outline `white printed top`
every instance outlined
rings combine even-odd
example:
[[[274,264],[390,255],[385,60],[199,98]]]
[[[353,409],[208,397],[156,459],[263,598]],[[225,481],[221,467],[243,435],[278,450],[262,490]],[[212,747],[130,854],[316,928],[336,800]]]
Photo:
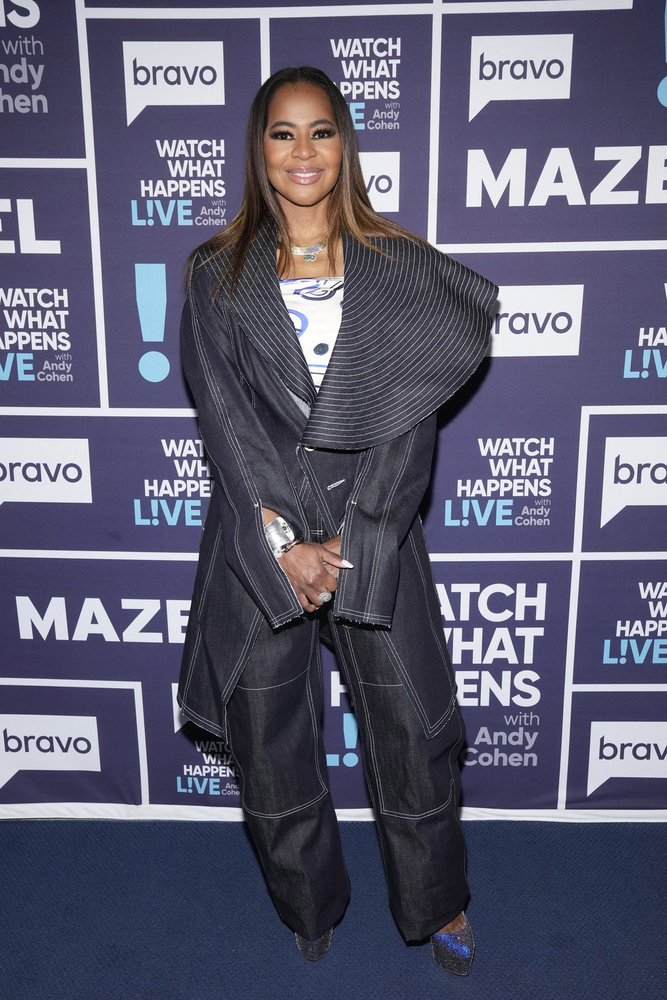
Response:
[[[306,361],[316,388],[318,391],[324,377],[340,328],[344,278],[339,277],[281,279],[280,286],[284,301],[294,325]]]

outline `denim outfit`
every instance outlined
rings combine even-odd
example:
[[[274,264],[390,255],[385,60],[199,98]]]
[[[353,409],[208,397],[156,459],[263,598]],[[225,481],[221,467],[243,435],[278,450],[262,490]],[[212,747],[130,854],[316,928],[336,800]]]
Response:
[[[333,646],[358,719],[366,776],[376,814],[393,915],[406,940],[423,939],[457,915],[467,900],[462,833],[456,817],[462,726],[418,509],[428,484],[435,440],[437,406],[461,384],[484,356],[495,286],[426,245],[404,240],[377,240],[387,257],[344,237],[345,293],[340,333],[318,395],[279,290],[275,268],[276,230],[266,223],[252,246],[239,282],[230,299],[223,255],[196,260],[182,322],[182,363],[195,400],[214,482],[201,548],[179,686],[179,701],[187,717],[227,740],[239,769],[244,809],[274,901],[285,922],[305,939],[317,938],[343,915],[349,889],[327,779],[321,732],[322,690],[319,639]],[[326,610],[306,616],[263,534],[262,506],[277,511],[309,540],[322,541],[341,532],[341,555],[355,566],[340,572],[335,597]]]
[[[323,701],[319,638],[333,648],[348,688],[358,722],[365,774],[375,814],[388,885],[391,910],[405,940],[419,940],[438,930],[464,908],[468,895],[464,866],[464,841],[456,810],[459,792],[459,761],[463,732],[427,558],[417,541],[422,531],[416,526],[401,551],[401,580],[392,630],[342,625],[329,607],[274,632],[262,621],[253,650],[227,706],[227,737],[241,777],[244,812],[278,911],[287,924],[308,940],[317,938],[341,918],[350,895],[336,818],[329,793],[320,721]],[[422,704],[427,692],[408,689],[409,670],[417,656],[431,665],[437,701]],[[430,728],[428,715],[441,717]]]

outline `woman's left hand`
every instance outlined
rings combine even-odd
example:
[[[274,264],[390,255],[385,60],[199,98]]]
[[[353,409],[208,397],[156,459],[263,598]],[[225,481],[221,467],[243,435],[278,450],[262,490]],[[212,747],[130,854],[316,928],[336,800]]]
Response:
[[[338,535],[338,541],[331,539],[324,544],[305,542],[295,545],[281,556],[279,561],[291,584],[302,607],[307,611],[314,611],[329,601],[337,585],[337,579],[340,569],[353,569],[352,564],[341,558],[336,549],[340,549],[340,539]]]

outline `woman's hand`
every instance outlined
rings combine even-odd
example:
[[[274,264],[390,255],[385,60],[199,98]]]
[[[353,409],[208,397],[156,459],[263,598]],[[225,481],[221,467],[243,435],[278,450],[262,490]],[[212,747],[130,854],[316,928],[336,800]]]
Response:
[[[319,594],[332,594],[336,588],[339,569],[353,569],[352,564],[340,557],[340,534],[321,544],[310,542],[298,543],[282,555],[279,560],[281,567],[286,574],[304,611],[313,612],[331,599],[320,600]],[[273,509],[262,507],[262,514],[265,525],[278,516]]]
[[[325,593],[332,594],[337,586],[337,579],[340,569],[353,569],[352,564],[340,557],[340,535],[322,544],[307,542],[299,543],[283,554],[279,561],[291,584],[304,611],[313,611],[328,602],[318,596]]]

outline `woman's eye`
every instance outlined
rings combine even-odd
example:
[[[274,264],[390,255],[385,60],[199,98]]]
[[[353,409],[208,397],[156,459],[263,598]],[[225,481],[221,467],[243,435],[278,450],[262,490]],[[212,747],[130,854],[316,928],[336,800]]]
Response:
[[[322,128],[315,131],[312,137],[318,139],[325,138],[329,138],[335,136],[335,130],[332,128]]]
[[[293,138],[292,133],[284,130],[281,130],[270,133],[270,138],[277,140],[284,140]]]

